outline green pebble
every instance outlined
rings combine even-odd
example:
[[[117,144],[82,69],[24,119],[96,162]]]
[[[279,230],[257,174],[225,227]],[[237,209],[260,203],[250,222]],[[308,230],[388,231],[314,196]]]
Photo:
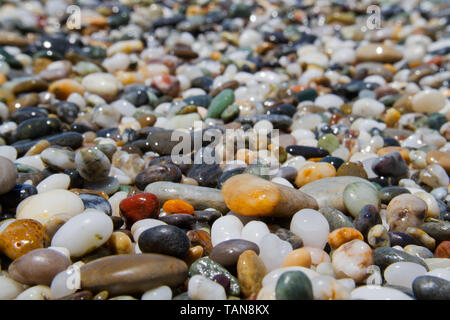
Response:
[[[375,206],[378,210],[380,202],[378,194],[378,190],[371,184],[363,182],[355,182],[347,185],[343,192],[344,204],[349,213],[355,218],[357,218],[362,208],[369,204]]]
[[[438,113],[433,113],[429,115],[428,120],[429,128],[436,130],[440,130],[441,126],[445,123],[447,122],[446,116],[444,114]]]
[[[306,89],[297,93],[296,95],[297,99],[299,102],[306,101],[314,101],[318,96],[318,94],[316,90],[312,88],[307,88],[309,89]]]
[[[208,114],[207,112],[206,118],[219,118],[222,113],[229,105],[233,103],[235,98],[234,95],[234,91],[230,89],[226,89],[222,91],[218,94],[218,95],[214,97],[208,109]]]
[[[338,139],[335,135],[331,134],[324,134],[319,140],[317,146],[326,150],[331,154],[334,151],[339,148],[340,144]]]
[[[239,116],[240,111],[239,106],[235,104],[231,104],[223,111],[221,115],[221,119],[225,122],[230,122]]]
[[[277,300],[314,300],[313,291],[311,282],[307,276],[303,272],[299,271],[287,271],[282,274],[279,278],[276,285],[275,294]]]

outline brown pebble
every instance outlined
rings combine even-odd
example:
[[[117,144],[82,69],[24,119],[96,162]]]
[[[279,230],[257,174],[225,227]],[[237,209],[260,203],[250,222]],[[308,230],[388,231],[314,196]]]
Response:
[[[211,238],[209,233],[203,230],[190,230],[186,234],[190,241],[192,246],[200,245],[203,249],[205,253],[205,255],[210,255],[213,249],[212,243],[211,242]]]
[[[437,164],[441,166],[445,169],[447,173],[450,173],[450,153],[436,150],[432,150],[427,153],[426,159],[428,164]]]
[[[450,259],[450,241],[442,241],[436,248],[434,252],[435,257],[438,258],[443,258]]]
[[[21,283],[28,285],[50,285],[54,277],[59,273],[67,269],[71,264],[70,259],[64,254],[52,249],[38,249],[31,251],[14,261],[9,265],[8,272],[11,278]]]
[[[266,268],[263,262],[259,256],[252,250],[247,250],[242,253],[239,257],[237,264],[237,274],[239,282],[241,289],[242,295],[247,298],[253,295],[256,295],[262,287],[262,281],[267,272]]]

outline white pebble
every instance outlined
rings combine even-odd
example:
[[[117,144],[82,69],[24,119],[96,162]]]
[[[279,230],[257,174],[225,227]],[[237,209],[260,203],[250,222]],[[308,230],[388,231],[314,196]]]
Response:
[[[290,266],[292,267],[288,267],[278,268],[273,270],[266,274],[262,281],[263,288],[272,284],[276,284],[280,276],[284,273],[288,271],[301,271],[311,280],[316,277],[321,275],[315,271],[311,269],[299,266]]]
[[[219,218],[220,219],[215,220],[211,228],[211,240],[213,247],[220,243],[227,240],[234,239],[239,239],[241,236],[241,232],[243,228],[243,225],[240,219],[235,216],[231,215],[227,215]]]
[[[391,288],[374,285],[368,285],[366,286],[361,286],[353,290],[351,294],[352,299],[375,300],[413,300],[413,298],[398,290]]]
[[[396,285],[401,286],[408,288],[412,288],[412,284],[415,278],[422,275],[426,274],[427,271],[424,266],[420,265],[416,263],[408,262],[397,262],[390,265],[385,269],[384,273],[384,277],[387,282],[392,285]]]
[[[3,145],[5,146],[0,146],[0,156],[2,156],[14,162],[16,160],[17,156],[17,149],[11,146]]]
[[[258,221],[249,221],[243,228],[241,232],[241,238],[245,240],[251,241],[259,246],[262,238],[267,234],[270,234],[269,228],[267,226],[264,222]]]
[[[9,300],[13,299],[19,295],[20,293],[24,291],[24,289],[20,283],[6,276],[0,276],[0,300]]]
[[[64,247],[68,249],[72,257],[80,257],[104,244],[110,237],[113,231],[113,224],[111,218],[104,213],[104,212],[93,209],[87,209],[86,211],[68,220],[55,234],[52,239],[51,246]]]
[[[272,234],[266,234],[261,240],[259,245],[260,249],[260,253],[259,256],[262,260],[268,272],[280,267],[286,256],[293,250],[292,246],[289,242],[282,240],[276,235],[271,233]]]
[[[51,292],[49,287],[47,286],[42,285],[38,285],[30,288],[24,291],[15,298],[15,300],[51,300],[52,298]]]
[[[225,291],[224,287],[218,283],[200,275],[195,275],[190,278],[188,285],[188,295],[191,299],[196,300],[226,300],[227,297]]]
[[[36,187],[39,194],[50,191],[50,190],[61,189],[67,190],[70,184],[70,178],[67,174],[57,173],[59,174],[55,174],[51,175],[40,182]]]
[[[170,287],[164,285],[147,291],[142,295],[141,300],[171,300],[172,298],[172,291]]]
[[[344,105],[344,100],[340,97],[338,95],[332,94],[324,94],[326,95],[319,96],[315,99],[314,104],[323,108],[328,109],[332,107],[334,107],[339,108],[343,103]]]
[[[385,109],[385,105],[373,99],[369,98],[364,98],[356,101],[353,105],[352,110],[352,114],[359,116],[366,117],[376,117],[381,115]]]
[[[450,281],[450,267],[446,267],[448,268],[437,268],[430,271],[426,273],[426,275],[438,277],[444,279],[448,281]]]
[[[303,241],[304,246],[309,246],[318,248],[323,249],[328,241],[329,230],[329,226],[327,221],[321,213],[315,210],[311,209],[302,209],[295,214],[291,220],[290,231],[300,237]]]

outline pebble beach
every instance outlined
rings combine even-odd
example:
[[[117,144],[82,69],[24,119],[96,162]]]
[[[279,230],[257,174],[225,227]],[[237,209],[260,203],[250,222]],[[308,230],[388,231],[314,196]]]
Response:
[[[450,300],[450,2],[443,0],[382,0],[378,1],[334,0],[198,0],[194,1],[154,0],[13,0],[0,3],[0,300]]]

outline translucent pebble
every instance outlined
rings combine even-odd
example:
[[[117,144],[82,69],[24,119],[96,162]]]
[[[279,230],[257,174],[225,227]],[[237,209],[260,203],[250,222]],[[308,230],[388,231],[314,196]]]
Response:
[[[430,271],[425,274],[427,275],[434,276],[450,281],[450,268],[448,267],[446,268],[437,268]]]
[[[364,286],[361,286],[353,290],[351,294],[352,299],[373,300],[414,300],[412,298],[401,291],[392,288],[377,286],[379,285],[368,285]]]
[[[280,267],[284,260],[287,255],[293,250],[292,246],[289,242],[282,240],[274,234],[266,234],[261,240],[259,245],[260,249],[259,257],[262,259],[267,270],[270,271]]]
[[[324,94],[326,95],[319,96],[315,99],[314,104],[321,107],[328,109],[334,107],[339,108],[344,102],[342,98],[337,95],[333,94]]]
[[[381,115],[385,109],[385,105],[373,99],[368,98],[364,98],[356,101],[353,105],[352,110],[352,114],[359,116],[366,117],[376,117]]]
[[[347,300],[351,297],[350,290],[345,286],[332,277],[324,275],[322,275],[312,279],[311,283],[312,283],[314,298],[316,300]]]
[[[252,242],[258,245],[259,246],[261,241],[264,236],[270,233],[269,229],[265,223],[260,221],[249,221],[243,228],[241,232],[241,238]]]
[[[191,299],[196,300],[224,300],[227,298],[224,287],[218,283],[203,276],[199,275],[195,275],[190,278],[188,285],[188,295]]]
[[[408,288],[412,288],[412,284],[415,278],[422,275],[426,274],[427,271],[424,266],[415,263],[409,262],[397,262],[390,265],[385,269],[384,273],[384,277],[387,282],[392,285],[396,285],[401,286]]]
[[[290,267],[278,268],[271,271],[266,274],[262,281],[263,288],[264,287],[269,286],[272,284],[276,284],[276,283],[281,275],[285,272],[290,271],[301,271],[311,280],[315,277],[320,276],[320,274],[315,271],[311,269],[299,266],[292,266]]]
[[[147,291],[142,295],[141,300],[171,300],[172,298],[172,291],[170,287],[164,285]]]
[[[295,214],[291,220],[290,231],[297,235],[302,239],[305,246],[317,247],[318,248],[323,249],[328,239],[329,230],[329,226],[327,221],[321,213],[315,210],[311,209],[302,209]]]
[[[211,228],[211,241],[213,246],[215,246],[219,243],[231,239],[237,239],[241,238],[241,232],[243,228],[243,225],[240,219],[235,216],[231,215],[226,216],[218,218],[220,219],[215,220]]]

